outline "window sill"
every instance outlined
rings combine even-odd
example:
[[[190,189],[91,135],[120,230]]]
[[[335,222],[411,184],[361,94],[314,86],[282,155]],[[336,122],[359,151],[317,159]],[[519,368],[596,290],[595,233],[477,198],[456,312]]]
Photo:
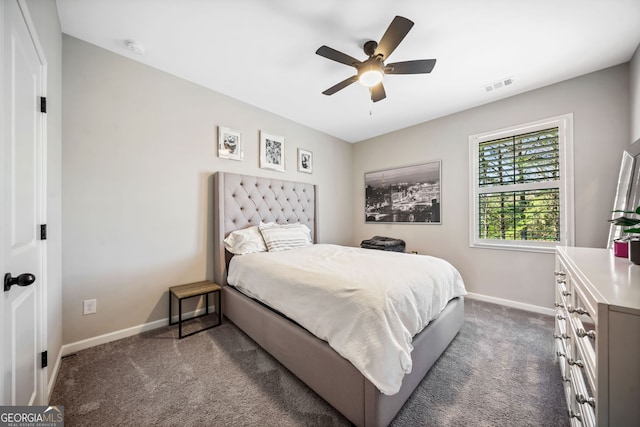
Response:
[[[532,252],[539,253],[548,253],[552,254],[556,252],[555,251],[556,246],[562,246],[562,242],[554,242],[548,245],[544,245],[516,244],[494,243],[476,243],[478,242],[469,244],[471,248],[486,249],[500,250],[513,251]]]

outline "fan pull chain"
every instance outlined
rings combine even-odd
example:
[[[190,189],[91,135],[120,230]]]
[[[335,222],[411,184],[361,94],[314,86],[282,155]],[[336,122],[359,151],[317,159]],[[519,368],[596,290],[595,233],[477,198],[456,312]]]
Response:
[[[371,117],[372,115],[372,114],[374,103],[372,99],[371,98],[370,96],[369,101],[370,106],[369,111],[370,109],[369,114]]]

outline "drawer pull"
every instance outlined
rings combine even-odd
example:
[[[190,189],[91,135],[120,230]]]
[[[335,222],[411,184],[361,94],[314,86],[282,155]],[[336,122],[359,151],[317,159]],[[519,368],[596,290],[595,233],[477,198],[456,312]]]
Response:
[[[566,317],[562,316],[564,315],[559,314],[556,316],[558,320],[566,320]]]
[[[589,312],[584,309],[585,308],[579,307],[574,308],[570,306],[569,305],[568,310],[571,313],[576,313],[580,315],[586,315],[590,317],[590,316]]]
[[[586,397],[582,394],[580,393],[576,395],[576,401],[580,404],[588,404],[594,408],[595,408],[595,399],[592,397]]]
[[[567,290],[563,291],[560,293],[564,296],[570,296],[571,294],[571,292],[569,291],[565,291]]]
[[[572,338],[565,333],[563,333],[560,335],[555,334],[552,336],[556,339],[561,339],[566,340]]]
[[[581,414],[577,413],[572,410],[570,410],[569,413],[570,418],[575,418],[582,422],[582,418]]]
[[[567,356],[563,353],[559,351],[556,351],[556,356],[561,357],[565,357]]]
[[[566,273],[561,271],[555,271],[554,274],[556,276],[562,276],[562,277],[566,276]]]
[[[573,365],[577,366],[581,368],[584,368],[584,363],[583,361],[579,359],[575,360],[571,358],[568,358],[567,362],[569,365]]]
[[[559,278],[556,280],[557,284],[566,284],[566,279],[564,278]]]
[[[588,331],[588,332],[583,329],[584,328],[579,328],[577,331],[577,335],[582,338],[586,336],[594,340],[596,339],[596,331],[592,330]]]
[[[554,306],[557,308],[565,308],[564,304],[556,302],[555,301]]]

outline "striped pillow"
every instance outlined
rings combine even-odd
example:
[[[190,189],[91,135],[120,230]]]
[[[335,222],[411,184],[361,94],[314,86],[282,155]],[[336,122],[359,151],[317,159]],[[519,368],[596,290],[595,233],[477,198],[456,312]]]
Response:
[[[310,231],[307,225],[295,223],[297,224],[275,225],[262,225],[259,227],[269,252],[285,251],[299,247],[303,247],[311,245]]]

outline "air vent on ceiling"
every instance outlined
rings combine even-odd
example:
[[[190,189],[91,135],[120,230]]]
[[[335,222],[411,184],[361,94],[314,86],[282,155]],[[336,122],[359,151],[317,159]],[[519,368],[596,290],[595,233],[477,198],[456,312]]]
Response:
[[[513,77],[508,77],[500,80],[496,82],[489,84],[483,86],[486,92],[490,92],[494,90],[502,88],[509,85],[513,84]]]

